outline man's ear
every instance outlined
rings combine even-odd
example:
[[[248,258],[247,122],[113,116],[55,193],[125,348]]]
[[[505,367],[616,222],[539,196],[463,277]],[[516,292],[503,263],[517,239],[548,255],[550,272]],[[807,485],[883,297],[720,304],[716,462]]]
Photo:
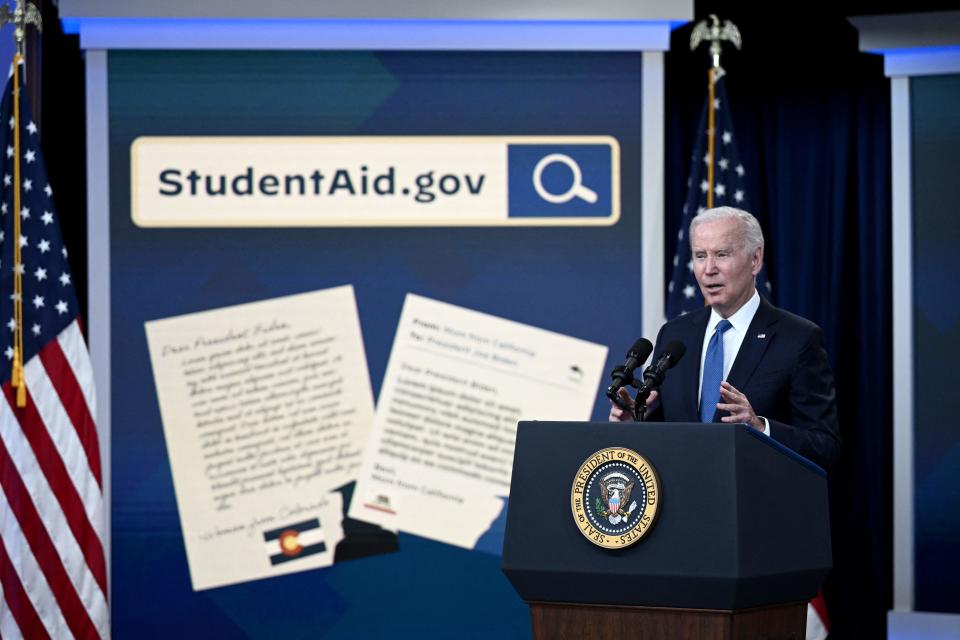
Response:
[[[757,247],[754,252],[751,258],[751,271],[754,276],[758,274],[762,267],[763,261],[763,247]]]

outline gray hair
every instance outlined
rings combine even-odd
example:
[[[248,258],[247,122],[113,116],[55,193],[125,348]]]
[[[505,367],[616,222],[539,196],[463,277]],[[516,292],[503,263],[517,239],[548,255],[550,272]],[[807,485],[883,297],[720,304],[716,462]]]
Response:
[[[764,249],[764,237],[758,220],[751,214],[744,210],[728,206],[721,206],[706,210],[696,215],[690,223],[689,233],[691,240],[695,229],[702,223],[728,219],[737,219],[742,222],[744,233],[744,250],[751,253],[758,248]]]

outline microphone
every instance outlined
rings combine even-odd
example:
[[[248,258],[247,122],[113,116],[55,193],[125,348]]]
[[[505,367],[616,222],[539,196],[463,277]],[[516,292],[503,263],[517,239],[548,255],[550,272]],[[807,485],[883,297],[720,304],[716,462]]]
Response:
[[[620,401],[619,397],[617,393],[620,388],[633,383],[634,379],[633,374],[634,370],[645,362],[653,350],[653,346],[649,340],[641,337],[637,339],[626,355],[626,359],[623,365],[615,367],[611,374],[612,383],[607,389],[606,394],[609,398],[619,405]]]
[[[646,399],[650,391],[659,388],[662,383],[667,371],[674,366],[682,358],[686,351],[684,343],[677,341],[670,341],[666,346],[661,354],[654,363],[645,370],[643,374],[643,382],[638,391],[638,398]]]

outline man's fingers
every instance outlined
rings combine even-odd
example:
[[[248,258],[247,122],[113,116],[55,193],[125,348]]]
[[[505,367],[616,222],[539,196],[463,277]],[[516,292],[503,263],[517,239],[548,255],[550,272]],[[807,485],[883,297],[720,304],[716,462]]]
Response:
[[[741,393],[733,388],[721,387],[720,392],[721,396],[727,398],[731,398],[746,397]]]
[[[737,404],[717,403],[716,407],[719,410],[729,412],[731,413],[745,409],[744,405]]]
[[[632,410],[625,409],[611,402],[611,409],[608,417],[608,421],[619,422],[631,421],[633,419]],[[625,393],[623,389],[620,389],[620,400],[632,407],[634,403],[630,398],[628,393]]]

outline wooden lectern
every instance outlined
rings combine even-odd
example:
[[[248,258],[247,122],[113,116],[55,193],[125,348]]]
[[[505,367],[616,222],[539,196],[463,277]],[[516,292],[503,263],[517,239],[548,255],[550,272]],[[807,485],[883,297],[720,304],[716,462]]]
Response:
[[[534,639],[695,638],[804,639],[807,601],[814,596],[831,566],[826,474],[818,466],[746,425],[663,423],[638,424],[523,422],[519,423],[502,561],[503,572],[530,607]],[[660,479],[660,507],[654,524],[641,540],[623,549],[605,549],[590,542],[575,524],[571,508],[571,490],[583,462],[595,452],[611,447],[628,448],[642,455],[655,469]]]

